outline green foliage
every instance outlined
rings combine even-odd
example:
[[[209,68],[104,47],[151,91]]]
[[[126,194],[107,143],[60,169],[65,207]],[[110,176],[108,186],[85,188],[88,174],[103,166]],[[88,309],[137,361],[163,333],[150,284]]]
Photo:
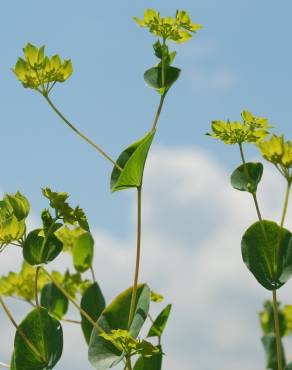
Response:
[[[45,95],[47,95],[55,84],[57,82],[61,83],[67,80],[71,75],[73,71],[71,60],[66,60],[62,61],[59,55],[55,55],[50,58],[44,54],[45,45],[39,48],[29,43],[23,48],[24,58],[19,58],[13,70],[18,80],[22,83],[25,88],[30,88],[38,91]]]
[[[53,369],[61,356],[63,347],[63,336],[61,324],[49,315],[47,310],[43,308],[37,308],[30,312],[20,324],[15,336],[14,349],[15,370],[46,370]],[[32,345],[35,350],[32,349],[24,339],[23,334]]]
[[[76,270],[77,271],[81,273],[87,271],[92,265],[93,258],[94,254],[94,241],[92,236],[89,232],[85,232],[75,239],[75,242],[73,248],[73,260],[74,266]]]
[[[53,232],[56,228],[61,227],[56,224],[51,233],[45,234],[43,229],[37,229],[30,232],[27,237],[24,243],[23,248],[23,256],[26,262],[32,265],[38,265],[42,264],[47,263],[53,260],[59,255],[62,250],[63,245],[61,241],[55,236]]]
[[[162,355],[161,349],[158,345],[159,350],[160,348],[160,353],[157,354],[150,357],[146,357],[140,356],[137,360],[134,366],[133,370],[161,370],[162,368]]]
[[[157,317],[153,323],[148,333],[147,337],[161,337],[166,326],[168,320],[172,305],[170,305],[170,304],[166,306]]]
[[[112,192],[135,187],[137,188],[142,186],[144,168],[147,156],[152,142],[155,134],[155,131],[149,133],[141,139],[131,145],[122,152],[116,161],[119,166],[123,169],[121,173],[115,166],[111,175],[111,188]]]
[[[152,302],[159,303],[163,301],[164,299],[164,297],[160,294],[152,290],[151,289],[150,295],[150,299]]]
[[[242,122],[238,122],[222,121],[213,121],[211,127],[213,131],[207,135],[220,140],[227,144],[255,143],[257,143],[261,141],[269,134],[268,130],[270,127],[266,118],[258,117],[253,116],[249,111],[243,111],[241,115],[242,117]]]
[[[166,17],[164,18],[160,16],[160,13],[153,9],[147,9],[144,13],[144,19],[140,19],[136,17],[133,18],[139,26],[143,27],[148,28],[150,32],[159,37],[165,40],[171,40],[177,43],[182,43],[187,41],[192,37],[192,33],[196,33],[196,32],[203,27],[199,24],[195,24],[191,21],[190,17],[186,11],[181,10],[177,10],[175,18],[171,17]]]
[[[41,306],[47,309],[49,313],[57,319],[62,319],[67,312],[68,310],[69,302],[66,296],[52,283],[47,283],[43,288],[41,292]]]
[[[147,317],[150,303],[150,288],[144,284],[138,287],[137,294],[137,304],[136,302],[134,317],[129,328],[128,323],[132,293],[132,288],[130,288],[118,295],[114,301],[108,306],[107,306],[98,320],[98,323],[108,335],[113,330],[121,329],[122,330],[128,330],[131,335],[136,339]],[[118,364],[124,358],[125,354],[117,348],[110,342],[101,337],[99,332],[94,328],[91,336],[89,348],[89,360],[93,367],[99,370],[105,370]]]
[[[266,301],[264,304],[264,310],[259,313],[261,327],[264,335],[273,334],[274,334],[275,328],[273,305],[271,301]],[[279,321],[280,333],[281,337],[285,336],[287,332],[286,316],[282,309],[281,308],[279,302],[278,305],[278,317]]]
[[[262,343],[264,347],[266,354],[266,369],[277,370],[278,370],[277,356],[276,339],[275,335],[273,334],[269,334],[262,337]],[[281,343],[282,349],[282,363],[285,368],[286,363],[286,359],[284,349]]]
[[[231,183],[233,187],[238,190],[253,193],[257,192],[257,187],[262,178],[263,172],[263,165],[260,163],[247,163],[240,166],[232,173],[231,178]]]
[[[292,272],[292,240],[290,231],[280,227],[274,222],[271,221],[255,222],[245,233],[242,238],[242,256],[244,262],[260,284],[269,290],[274,290],[279,288],[286,283],[291,276]]]
[[[147,84],[159,92],[163,95],[164,93],[168,91],[175,81],[179,78],[181,71],[181,70],[175,67],[169,66],[165,67],[164,72],[165,76],[164,79],[164,83],[163,81],[163,77],[162,68],[163,67],[159,66],[147,70],[144,74],[144,79]]]
[[[80,273],[73,273],[72,275],[68,269],[65,273],[66,274],[61,274],[61,273],[57,271],[53,271],[52,274],[53,278],[63,287],[72,298],[76,299],[77,295],[81,294],[82,296],[84,293],[88,288],[91,284],[91,281],[87,279],[83,279]]]
[[[18,221],[22,221],[23,220],[28,216],[30,209],[30,205],[28,199],[24,196],[18,191],[15,195],[13,195],[5,194],[4,198],[5,204],[10,205],[12,213],[13,213]]]
[[[96,322],[104,309],[105,309],[105,300],[101,290],[97,282],[95,282],[89,286],[84,292],[81,301],[81,308]],[[83,334],[88,345],[89,343],[93,327],[93,325],[81,314],[81,323]]]

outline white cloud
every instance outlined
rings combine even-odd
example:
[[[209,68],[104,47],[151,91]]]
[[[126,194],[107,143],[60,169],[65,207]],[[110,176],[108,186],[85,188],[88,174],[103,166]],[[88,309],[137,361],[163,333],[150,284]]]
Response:
[[[261,308],[262,301],[269,298],[269,293],[259,286],[241,261],[240,242],[242,233],[256,218],[251,198],[248,194],[234,191],[229,184],[229,176],[215,159],[200,149],[172,148],[156,148],[150,155],[151,166],[147,166],[143,198],[143,224],[141,281],[147,281],[152,288],[164,294],[167,302],[173,302],[174,306],[164,340],[166,356],[164,368],[168,369],[233,370],[257,369],[264,366],[264,356],[259,339],[261,334],[258,323],[257,313]],[[118,240],[110,233],[103,230],[95,230],[96,247],[95,270],[98,279],[109,300],[132,283],[135,253],[135,235],[125,240]],[[272,170],[268,169],[265,173],[260,198],[264,218],[279,218],[282,200],[275,188],[281,193],[284,184]],[[76,326],[69,329],[66,325],[65,350],[64,357],[56,369],[70,369],[74,362],[74,368],[91,369],[86,360],[86,348]],[[0,270],[5,272],[10,263],[17,260],[16,251],[12,249],[0,257]],[[9,346],[5,343],[0,349],[0,360],[7,360]],[[280,290],[280,298],[289,302],[289,290],[285,287]],[[65,260],[59,260],[54,265],[63,268]],[[132,204],[133,225],[135,223],[135,205]],[[3,316],[0,312],[0,323],[6,322]],[[291,218],[291,211],[286,219]]]

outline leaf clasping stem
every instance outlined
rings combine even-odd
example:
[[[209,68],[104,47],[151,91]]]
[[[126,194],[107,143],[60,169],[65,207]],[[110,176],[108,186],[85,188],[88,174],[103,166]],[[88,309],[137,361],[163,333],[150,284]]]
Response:
[[[57,108],[51,100],[47,94],[42,93],[43,96],[49,105],[55,112],[63,121],[66,124],[78,135],[84,140],[97,150],[99,151],[99,153],[112,163],[121,173],[123,169],[103,150],[89,138],[86,136],[71,123]]]

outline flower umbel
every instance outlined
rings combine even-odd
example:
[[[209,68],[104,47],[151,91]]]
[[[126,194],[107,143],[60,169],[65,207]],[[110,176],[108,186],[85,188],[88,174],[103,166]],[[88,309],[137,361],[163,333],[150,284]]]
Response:
[[[70,77],[73,71],[71,60],[66,60],[62,61],[59,55],[55,55],[50,58],[44,54],[45,45],[39,48],[29,43],[23,48],[24,58],[19,58],[13,70],[13,71],[18,79],[22,83],[24,87],[33,89],[38,91],[45,95],[47,95],[55,84],[57,82],[64,82]]]
[[[276,165],[281,171],[284,176],[288,179],[292,180],[292,173],[289,172],[292,168],[292,141],[285,141],[284,136],[271,135],[273,136],[268,140],[258,143],[258,147],[260,150],[263,157],[270,162]]]
[[[257,143],[264,139],[269,133],[267,130],[270,127],[266,118],[258,117],[253,116],[249,111],[243,111],[241,115],[242,119],[242,122],[234,122],[218,120],[219,121],[213,121],[211,127],[213,131],[207,134],[213,137],[222,141],[226,144],[232,144],[253,143]]]
[[[177,43],[182,43],[187,41],[192,37],[192,33],[196,33],[202,26],[198,24],[193,23],[189,15],[186,11],[182,10],[177,10],[175,17],[161,17],[159,12],[153,9],[147,9],[144,13],[144,18],[140,19],[136,17],[133,18],[139,26],[143,27],[148,28],[150,32],[161,38],[165,40],[171,40]]]

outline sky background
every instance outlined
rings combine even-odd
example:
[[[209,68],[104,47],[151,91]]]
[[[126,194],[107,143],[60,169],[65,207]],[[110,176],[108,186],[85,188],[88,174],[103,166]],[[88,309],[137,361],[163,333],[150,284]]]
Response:
[[[48,4],[30,0],[23,2],[11,1],[1,3],[0,28],[2,39],[2,55],[0,61],[1,98],[0,103],[1,131],[1,191],[11,193],[19,189],[30,199],[32,207],[30,227],[39,225],[39,213],[47,204],[41,196],[40,188],[48,185],[58,191],[68,191],[72,204],[79,204],[87,213],[96,241],[96,273],[108,301],[131,283],[133,271],[128,262],[134,261],[135,233],[135,191],[111,194],[109,188],[110,164],[66,127],[50,109],[42,97],[30,90],[23,88],[10,71],[27,42],[45,46],[49,56],[57,53],[73,62],[74,74],[68,81],[55,87],[50,97],[70,120],[114,157],[118,156],[122,149],[145,134],[151,125],[158,102],[158,94],[145,86],[142,73],[157,62],[152,52],[153,36],[132,21],[132,15],[140,17],[145,8],[154,7],[164,15],[174,15],[177,8],[188,10],[193,21],[205,27],[188,43],[180,46],[172,45],[178,52],[175,65],[182,69],[181,77],[168,94],[153,147],[146,167],[143,206],[143,254],[141,278],[166,296],[166,303],[173,302],[174,308],[165,339],[165,369],[208,370],[255,369],[264,368],[264,356],[261,346],[257,315],[263,300],[269,298],[269,293],[259,286],[241,262],[240,241],[242,233],[256,218],[249,196],[230,189],[229,174],[240,163],[236,147],[226,147],[204,135],[214,119],[239,119],[241,110],[248,109],[256,115],[268,117],[278,133],[286,132],[291,138],[291,19],[292,5],[289,0],[278,2],[263,0],[132,1],[112,2],[51,0]],[[259,195],[264,217],[279,219],[284,184],[271,167],[267,166]],[[86,357],[86,348],[78,330],[65,326],[65,354],[56,369],[90,369]],[[9,362],[13,333],[5,317],[0,313],[1,332],[7,333],[7,340],[0,342],[0,361]],[[19,267],[21,262],[18,251],[11,248],[0,257],[0,274]],[[292,304],[291,284],[280,290],[280,299]],[[28,309],[9,300],[19,321]],[[56,266],[64,269],[70,261],[65,258],[57,261]],[[247,156],[253,159],[258,157],[256,149],[247,148]],[[286,221],[291,224],[291,212]]]

